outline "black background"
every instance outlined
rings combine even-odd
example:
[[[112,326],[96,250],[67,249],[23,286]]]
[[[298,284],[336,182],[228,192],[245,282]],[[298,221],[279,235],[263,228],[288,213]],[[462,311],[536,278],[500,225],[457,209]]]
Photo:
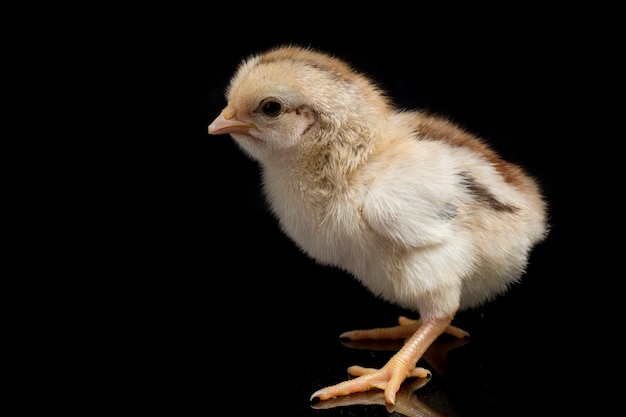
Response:
[[[96,285],[92,302],[104,304],[91,330],[105,334],[98,346],[105,351],[96,373],[115,376],[103,403],[110,407],[120,399],[132,401],[134,410],[154,409],[179,414],[309,416],[389,416],[383,405],[355,405],[316,411],[308,401],[315,390],[347,379],[348,365],[382,366],[396,347],[352,349],[341,344],[337,336],[345,330],[394,325],[399,314],[414,315],[376,299],[347,274],[310,261],[280,231],[261,194],[258,166],[239,150],[229,136],[208,136],[207,127],[225,105],[224,90],[238,63],[248,55],[286,42],[308,45],[342,57],[378,82],[400,107],[424,109],[447,116],[489,142],[502,156],[523,166],[540,181],[550,206],[551,234],[533,253],[524,279],[501,298],[476,310],[459,313],[454,322],[471,333],[469,342],[449,352],[447,365],[435,371],[431,381],[415,393],[418,399],[435,410],[453,416],[545,414],[572,405],[562,394],[563,385],[583,387],[582,377],[571,368],[580,365],[564,358],[578,343],[570,331],[578,325],[575,283],[567,264],[577,253],[562,251],[569,238],[564,194],[570,172],[562,166],[570,139],[568,106],[575,95],[565,75],[580,44],[577,32],[553,31],[552,16],[532,14],[475,20],[451,19],[445,13],[402,16],[403,12],[376,15],[367,20],[324,12],[301,21],[295,7],[290,18],[229,10],[145,13],[148,24],[126,41],[119,53],[119,70],[126,82],[119,92],[117,118],[133,122],[101,146],[114,156],[106,169],[104,183],[110,182],[112,199],[103,198],[97,230],[87,232],[109,239],[94,256]]]

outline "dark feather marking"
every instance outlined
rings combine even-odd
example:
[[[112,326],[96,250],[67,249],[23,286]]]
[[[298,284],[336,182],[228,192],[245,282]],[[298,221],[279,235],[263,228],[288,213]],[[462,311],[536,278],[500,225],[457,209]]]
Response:
[[[302,135],[306,134],[310,129],[314,126],[315,122],[313,122],[307,126],[301,134]]]
[[[277,56],[274,54],[270,53],[262,56],[257,64],[258,66],[269,63],[284,62],[303,64],[316,69],[327,73],[337,80],[341,80],[349,83],[354,82],[355,74],[351,74],[356,71],[347,64],[340,61],[339,62],[335,61],[330,65],[326,62],[322,63],[312,60],[305,55],[301,54],[294,56],[287,56],[283,55]],[[341,69],[333,67],[333,65],[337,65],[341,66]]]
[[[457,214],[457,207],[452,204],[448,203],[441,209],[442,210],[438,213],[439,217],[443,220],[448,220],[455,217]]]
[[[286,111],[288,112],[295,111],[296,114],[299,115],[303,114],[304,112],[311,111],[306,105],[301,105],[291,110]],[[301,136],[305,134],[315,125],[316,121],[315,120],[307,126],[301,133]]]
[[[496,198],[487,188],[476,181],[476,179],[466,172],[461,172],[458,174],[461,178],[461,184],[468,190],[475,200],[488,205],[493,209],[497,211],[515,212],[515,211],[519,210],[517,207],[503,203]]]

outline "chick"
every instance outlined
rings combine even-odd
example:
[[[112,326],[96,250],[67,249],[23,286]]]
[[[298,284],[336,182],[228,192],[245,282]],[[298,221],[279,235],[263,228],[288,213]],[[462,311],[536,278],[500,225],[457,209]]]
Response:
[[[227,105],[207,128],[210,135],[230,134],[242,151],[260,164],[264,194],[283,231],[307,254],[320,263],[345,270],[378,297],[417,313],[420,320],[402,319],[396,328],[348,331],[339,337],[352,339],[379,338],[407,338],[402,348],[380,369],[352,366],[348,370],[355,378],[316,391],[310,398],[323,400],[377,388],[383,390],[386,401],[392,405],[405,378],[430,376],[429,370],[415,366],[430,345],[444,332],[465,338],[469,334],[451,324],[456,312],[489,302],[522,278],[534,246],[546,238],[548,231],[547,204],[537,181],[520,167],[503,159],[482,140],[447,119],[423,111],[399,109],[371,78],[354,70],[350,64],[325,52],[295,45],[283,45],[243,59],[226,89]]]

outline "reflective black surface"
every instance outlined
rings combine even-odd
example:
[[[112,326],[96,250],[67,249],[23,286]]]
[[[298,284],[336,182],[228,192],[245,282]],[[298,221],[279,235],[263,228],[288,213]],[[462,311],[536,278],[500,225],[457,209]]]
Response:
[[[317,389],[348,379],[347,366],[381,367],[399,346],[399,341],[350,343],[341,342],[338,336],[344,330],[394,325],[399,315],[412,315],[374,298],[347,275],[315,264],[302,256],[260,214],[251,212],[230,230],[234,238],[222,238],[221,225],[202,226],[185,222],[179,223],[204,236],[194,244],[176,239],[169,244],[178,248],[176,257],[148,258],[154,272],[129,300],[138,309],[125,346],[129,348],[141,382],[148,381],[147,401],[154,407],[177,411],[200,409],[211,415],[226,407],[229,415],[249,415],[264,412],[279,416],[383,416],[389,414],[376,391],[319,403],[310,403],[309,398]],[[525,280],[500,299],[475,311],[461,312],[454,323],[470,332],[469,340],[460,340],[444,335],[429,350],[420,364],[433,372],[427,381],[412,380],[404,384],[393,415],[440,415],[459,416],[534,415],[533,410],[561,409],[559,397],[565,381],[562,372],[567,364],[563,352],[571,343],[559,318],[564,315],[554,303],[550,245],[537,248]]]

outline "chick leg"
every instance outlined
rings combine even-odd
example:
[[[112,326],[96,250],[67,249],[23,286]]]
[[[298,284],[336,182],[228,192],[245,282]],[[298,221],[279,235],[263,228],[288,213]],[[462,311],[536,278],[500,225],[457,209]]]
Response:
[[[357,378],[318,390],[311,396],[311,400],[317,398],[324,400],[334,397],[365,391],[374,388],[383,389],[386,401],[390,404],[395,404],[396,394],[405,379],[411,377],[426,377],[430,375],[429,371],[416,365],[418,361],[430,346],[450,325],[452,317],[440,319],[427,319],[419,323],[412,323],[408,326],[419,326],[398,352],[380,369],[365,368],[358,366],[353,366],[348,369],[349,374],[357,376]]]

